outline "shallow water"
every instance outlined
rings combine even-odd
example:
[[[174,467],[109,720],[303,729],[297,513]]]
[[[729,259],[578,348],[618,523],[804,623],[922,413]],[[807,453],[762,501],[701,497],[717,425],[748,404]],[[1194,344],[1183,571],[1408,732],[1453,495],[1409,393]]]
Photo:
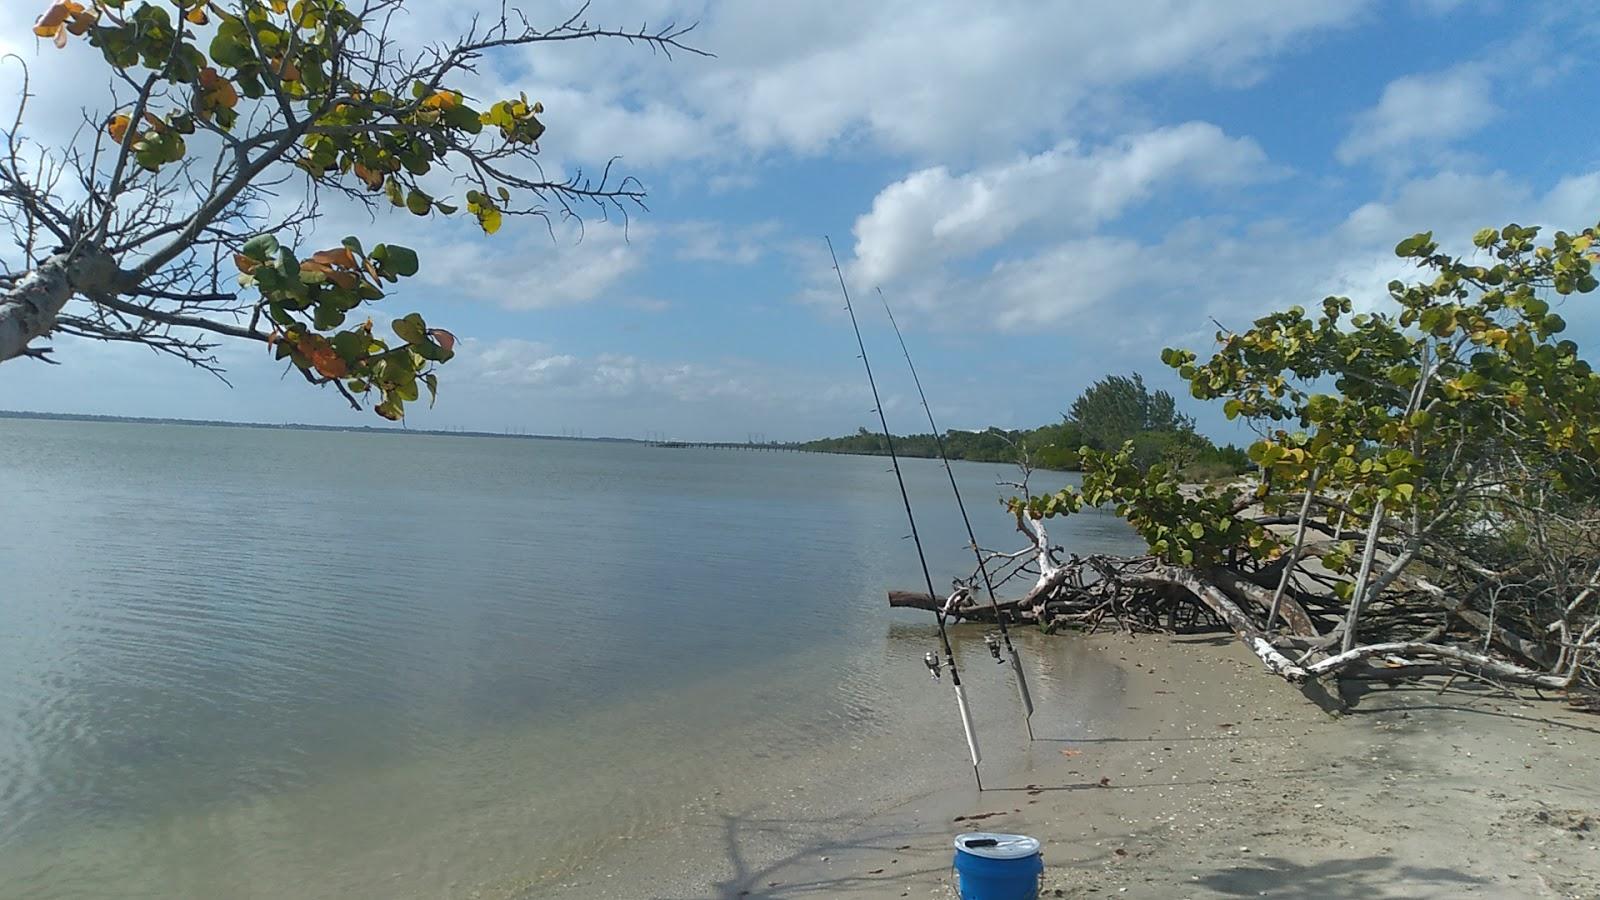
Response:
[[[917,588],[921,579],[885,460],[786,453],[671,449],[603,443],[0,419],[0,897],[448,897],[537,894],[624,845],[665,839],[690,817],[811,815],[893,801],[922,780],[968,776],[958,732],[950,734],[947,690],[928,681],[919,657],[934,645],[931,615],[885,608],[885,587]],[[936,462],[905,463],[937,587],[970,568],[961,529]],[[1014,698],[982,648],[980,629],[956,634],[994,760],[1014,755]],[[1055,646],[1032,655],[1038,690],[1056,722],[1093,712],[1095,675]],[[1016,544],[998,500],[1003,465],[955,464],[984,543]],[[1125,525],[1091,514],[1059,524],[1052,537],[1078,551],[1127,547]],[[1036,488],[1062,484],[1066,476],[1037,475]]]

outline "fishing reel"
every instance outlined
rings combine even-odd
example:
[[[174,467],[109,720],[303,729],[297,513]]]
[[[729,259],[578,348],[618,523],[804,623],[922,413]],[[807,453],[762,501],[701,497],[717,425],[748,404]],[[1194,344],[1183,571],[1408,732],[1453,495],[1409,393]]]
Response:
[[[933,680],[939,681],[941,677],[941,661],[936,653],[930,651],[924,654],[923,661],[928,669]]]
[[[992,632],[986,634],[984,640],[989,652],[997,664],[1004,664],[1001,654],[1001,647],[1000,642],[996,634]]]

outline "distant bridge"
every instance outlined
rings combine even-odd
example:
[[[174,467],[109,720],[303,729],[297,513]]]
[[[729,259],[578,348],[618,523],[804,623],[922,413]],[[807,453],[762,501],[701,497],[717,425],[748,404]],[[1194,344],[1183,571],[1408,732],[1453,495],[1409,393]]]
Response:
[[[653,441],[648,444],[653,447],[676,449],[728,449],[785,452],[820,452],[803,449],[794,445],[775,443],[676,441]]]

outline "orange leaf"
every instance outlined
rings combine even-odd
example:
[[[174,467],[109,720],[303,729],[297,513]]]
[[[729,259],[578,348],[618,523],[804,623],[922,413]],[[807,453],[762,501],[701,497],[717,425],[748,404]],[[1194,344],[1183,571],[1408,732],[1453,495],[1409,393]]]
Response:
[[[313,363],[318,372],[327,378],[342,378],[348,374],[348,365],[332,351],[319,355],[313,359]]]
[[[76,36],[81,36],[87,33],[98,20],[98,12],[91,12],[75,11],[66,26],[68,32]]]
[[[420,106],[425,109],[437,109],[442,110],[449,109],[457,105],[458,101],[455,94],[449,91],[438,91],[421,102]]]
[[[383,175],[358,162],[353,165],[353,172],[373,191],[382,188],[384,180]]]
[[[324,265],[351,268],[355,266],[355,260],[351,251],[346,246],[333,249],[318,251],[312,255],[311,260]]]
[[[126,114],[118,114],[110,118],[106,124],[106,131],[118,145],[123,144],[132,120]]]
[[[347,290],[353,290],[359,282],[358,278],[353,272],[342,270],[335,270],[328,273],[328,277],[337,287]]]
[[[53,37],[70,16],[72,12],[71,3],[58,1],[50,5],[36,20],[33,30],[36,35],[42,37]]]
[[[234,260],[239,270],[243,273],[248,274],[258,267],[261,264],[257,261],[240,253],[234,253]]]
[[[457,342],[456,336],[450,331],[443,329],[431,329],[426,333],[446,351],[452,351],[454,346]]]
[[[271,59],[271,68],[283,81],[290,82],[299,81],[301,74],[297,66],[286,58]]]
[[[203,4],[197,6],[186,15],[185,19],[192,24],[201,25],[207,24],[208,18]]]

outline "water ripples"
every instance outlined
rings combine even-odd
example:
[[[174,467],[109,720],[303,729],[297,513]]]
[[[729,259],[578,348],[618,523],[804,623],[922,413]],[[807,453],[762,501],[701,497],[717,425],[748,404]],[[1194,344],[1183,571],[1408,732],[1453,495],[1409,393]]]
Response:
[[[709,809],[781,802],[807,778],[835,777],[808,767],[877,740],[900,740],[932,703],[920,661],[932,624],[893,624],[881,591],[921,579],[880,460],[545,442],[0,420],[0,631],[0,798],[0,883],[42,899],[108,891],[130,896],[202,895],[248,878],[257,896],[453,896],[481,886],[533,884],[626,839],[644,840]],[[924,540],[940,573],[968,567],[958,518],[926,514]],[[907,471],[919,505],[945,504],[941,469],[912,460]],[[992,467],[958,467],[974,499],[994,492]],[[942,730],[910,755],[941,753]]]

